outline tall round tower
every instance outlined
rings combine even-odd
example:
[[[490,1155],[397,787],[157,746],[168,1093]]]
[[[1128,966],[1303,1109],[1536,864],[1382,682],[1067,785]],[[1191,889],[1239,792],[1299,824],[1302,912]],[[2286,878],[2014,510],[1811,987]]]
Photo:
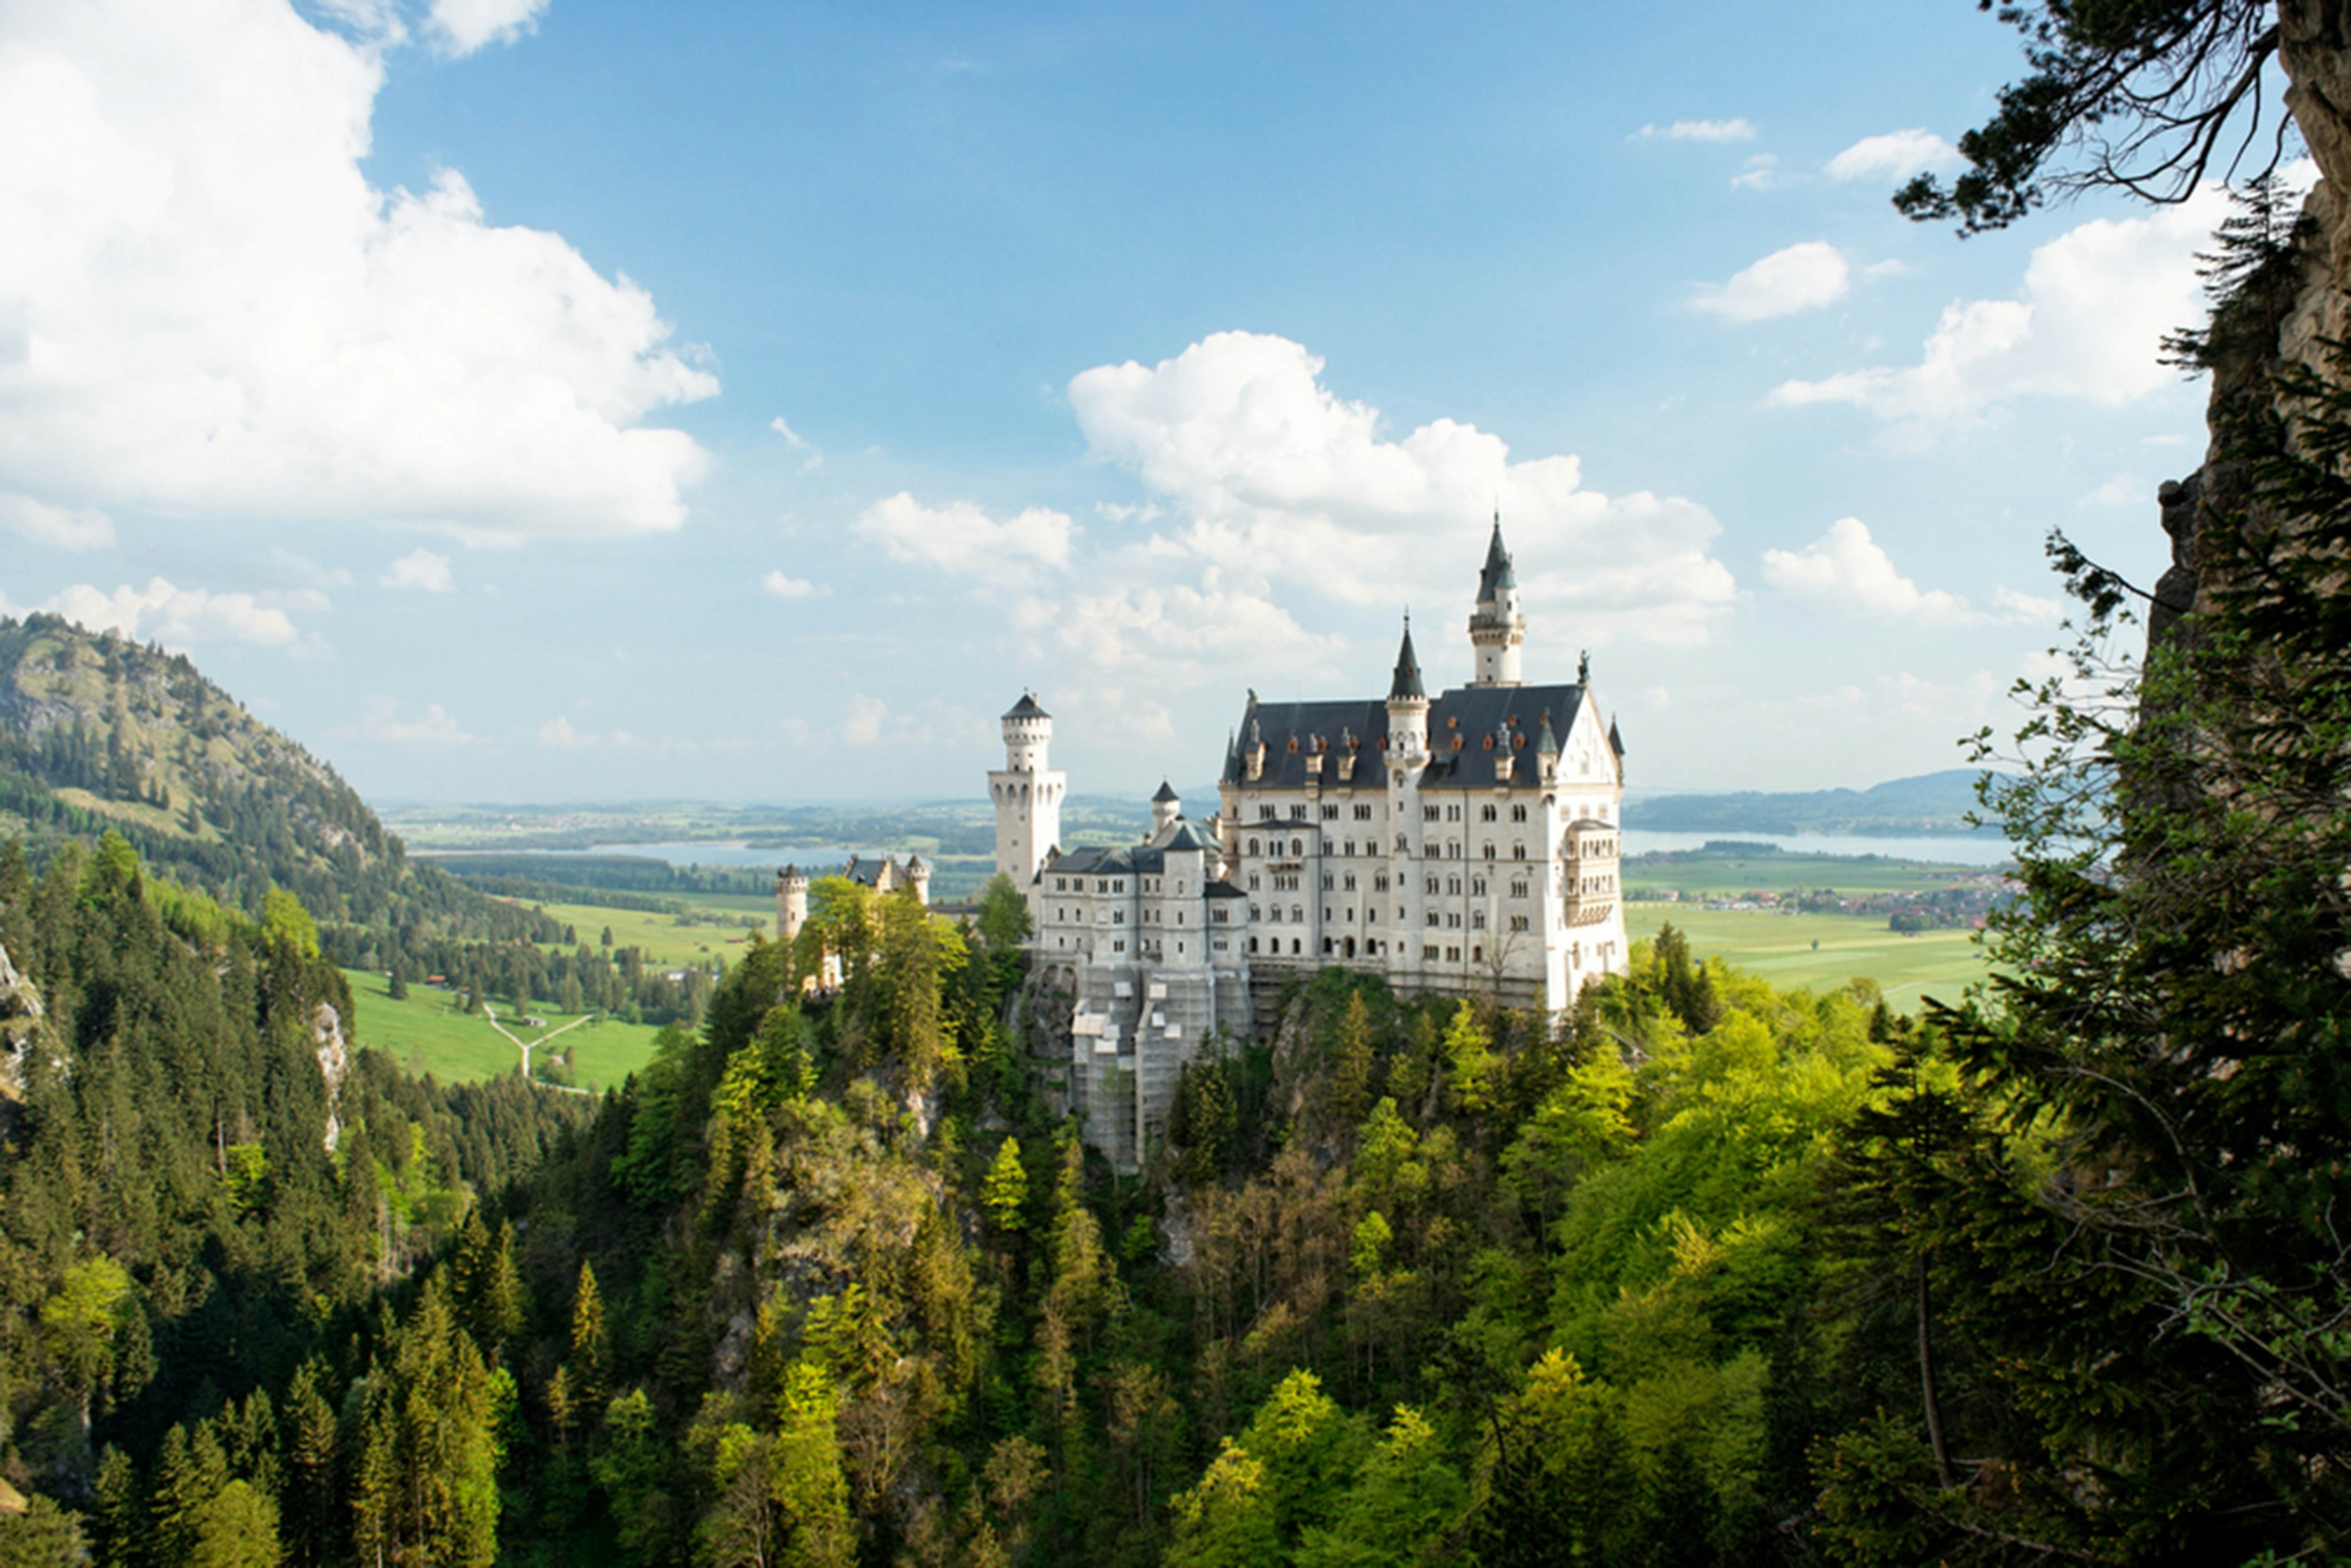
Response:
[[[1416,765],[1428,755],[1427,727],[1430,705],[1422,679],[1406,617],[1390,693],[1386,700],[1389,731],[1388,761],[1393,769]]]
[[[1066,775],[1048,768],[1052,719],[1029,693],[1002,716],[1002,733],[1006,749],[1006,767],[988,775],[997,820],[996,867],[1027,894],[1030,890],[1038,871],[1059,842],[1061,809],[1066,791]]]
[[[794,940],[805,924],[808,915],[809,878],[794,865],[788,865],[778,872],[776,882],[778,938],[787,942]]]
[[[1475,653],[1475,675],[1471,684],[1478,686],[1517,685],[1523,684],[1521,656],[1525,630],[1511,559],[1502,539],[1497,512],[1487,559],[1481,572],[1478,600],[1468,627]]]
[[[1167,781],[1164,781],[1151,800],[1155,837],[1173,826],[1182,816],[1180,798]]]

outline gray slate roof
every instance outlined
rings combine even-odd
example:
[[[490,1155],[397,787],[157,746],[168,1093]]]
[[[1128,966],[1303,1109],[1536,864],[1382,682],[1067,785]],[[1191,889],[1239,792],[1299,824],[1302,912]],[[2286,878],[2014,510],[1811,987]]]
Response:
[[[1035,700],[1032,694],[1024,693],[1019,702],[1002,716],[1007,719],[1029,717],[1047,718],[1051,717]]]
[[[1510,787],[1532,790],[1541,788],[1539,758],[1546,716],[1553,734],[1568,730],[1589,693],[1583,685],[1474,686],[1447,690],[1433,700],[1428,721],[1433,758],[1419,779],[1422,788],[1493,788],[1498,751],[1485,749],[1486,735],[1494,734],[1498,749],[1507,734],[1516,758]],[[1383,787],[1385,757],[1377,745],[1388,724],[1385,705],[1377,700],[1256,704],[1245,713],[1241,727],[1242,789],[1304,789],[1307,759],[1320,745],[1326,749],[1320,781],[1325,789],[1340,787],[1337,760],[1351,736],[1358,746],[1353,787]],[[1263,773],[1254,781],[1246,779],[1246,756],[1259,737],[1266,747]],[[1452,747],[1456,735],[1464,738],[1459,751]]]
[[[1405,622],[1389,697],[1422,697],[1426,695],[1407,618]],[[1371,733],[1384,733],[1384,716],[1383,713],[1381,726]]]
[[[1499,588],[1516,586],[1511,559],[1502,540],[1498,512],[1495,519],[1488,556],[1480,575],[1478,601],[1482,603],[1493,600]]]
[[[1180,797],[1174,791],[1170,783],[1163,779],[1162,785],[1151,799],[1155,803],[1159,803],[1180,800]]]

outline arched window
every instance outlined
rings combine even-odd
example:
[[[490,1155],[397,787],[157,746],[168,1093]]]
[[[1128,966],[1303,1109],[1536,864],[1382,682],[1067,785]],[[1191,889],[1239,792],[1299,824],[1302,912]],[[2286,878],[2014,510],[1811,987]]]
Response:
[[[1291,848],[1291,854],[1301,857],[1304,852],[1301,839],[1293,839]]]
[[[1248,853],[1252,856],[1259,855],[1260,852],[1260,841],[1252,837],[1249,841],[1248,848]]]

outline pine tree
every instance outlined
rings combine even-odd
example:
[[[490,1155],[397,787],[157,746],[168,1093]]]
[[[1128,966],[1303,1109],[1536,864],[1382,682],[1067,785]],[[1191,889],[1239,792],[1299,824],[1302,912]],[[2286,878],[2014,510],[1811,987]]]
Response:
[[[602,1408],[611,1363],[610,1336],[601,1299],[592,1267],[583,1260],[578,1276],[569,1334],[569,1391],[579,1408],[593,1411]]]
[[[1028,1199],[1028,1176],[1021,1161],[1018,1138],[1007,1136],[984,1179],[981,1204],[998,1231],[1008,1236],[1017,1235],[1026,1228],[1025,1209]]]

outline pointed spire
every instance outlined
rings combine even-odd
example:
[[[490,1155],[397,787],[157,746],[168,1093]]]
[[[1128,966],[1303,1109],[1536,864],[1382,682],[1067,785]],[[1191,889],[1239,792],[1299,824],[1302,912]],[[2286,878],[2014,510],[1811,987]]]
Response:
[[[1547,708],[1541,715],[1541,722],[1537,742],[1537,748],[1539,755],[1556,757],[1560,751],[1552,725],[1550,713]]]
[[[1407,612],[1405,618],[1403,633],[1389,698],[1392,702],[1400,698],[1426,699],[1426,693],[1413,643]]]
[[[1501,535],[1499,510],[1497,507],[1488,555],[1480,577],[1478,603],[1493,602],[1501,588],[1516,588],[1512,561]]]
[[[1625,748],[1616,722],[1612,718],[1609,728],[1608,739],[1614,754],[1621,759],[1625,754]]]
[[[1158,790],[1151,799],[1155,803],[1161,803],[1178,800],[1180,799],[1168,781],[1164,779]]]

